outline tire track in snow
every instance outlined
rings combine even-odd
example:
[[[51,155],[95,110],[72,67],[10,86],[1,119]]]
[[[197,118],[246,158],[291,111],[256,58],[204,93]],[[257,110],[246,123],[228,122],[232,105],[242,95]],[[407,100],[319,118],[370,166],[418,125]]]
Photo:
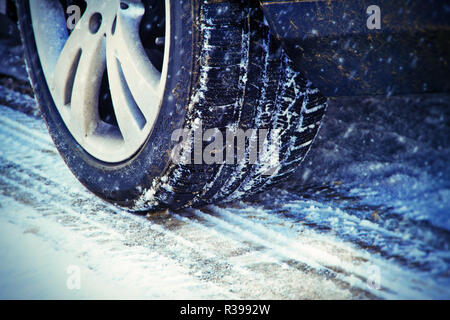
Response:
[[[189,227],[177,229],[175,235],[165,227],[173,228],[168,222],[157,221],[160,225],[150,222],[142,218],[123,213],[111,217],[111,211],[119,211],[109,208],[87,192],[88,198],[83,193],[78,193],[78,187],[72,188],[73,183],[78,184],[70,174],[67,168],[62,165],[61,170],[67,174],[53,174],[60,170],[54,170],[54,162],[62,162],[56,153],[45,153],[40,155],[43,159],[42,164],[39,165],[35,158],[29,161],[25,161],[25,169],[20,150],[26,153],[41,153],[40,146],[34,145],[32,137],[12,131],[5,132],[2,126],[0,130],[0,139],[11,148],[1,148],[2,152],[3,163],[10,162],[17,166],[15,175],[10,168],[8,173],[2,173],[2,182],[8,186],[20,189],[28,200],[39,194],[40,199],[35,199],[35,206],[42,208],[47,206],[70,215],[71,219],[76,218],[81,214],[86,217],[103,223],[107,222],[111,224],[119,216],[128,222],[133,221],[145,225],[145,229],[153,229],[155,238],[159,238],[165,245],[156,247],[170,257],[177,257],[185,263],[190,260],[195,260],[190,264],[195,265],[198,258],[204,261],[213,258],[216,262],[215,268],[223,270],[217,273],[216,277],[225,278],[226,284],[248,297],[264,297],[265,285],[269,281],[263,274],[267,272],[260,272],[228,263],[226,259],[231,255],[254,250],[246,244],[242,244],[240,240],[230,239],[225,240],[214,230],[206,232],[209,227],[203,227],[199,224],[183,223]],[[186,252],[186,247],[200,251],[196,256],[193,252],[182,254],[178,252],[167,252],[170,245],[168,238],[172,238],[173,247],[181,246],[185,248],[181,251]],[[283,284],[279,284],[277,293],[269,294],[265,293],[267,297],[287,297],[296,298],[301,294],[281,293]],[[201,241],[194,244],[185,239],[196,234],[206,234]],[[210,243],[221,242],[226,248],[222,253],[219,246],[213,246],[217,253],[212,255]],[[260,263],[272,262],[277,265],[281,263],[265,258],[264,254],[256,260]],[[8,118],[12,116],[10,110],[1,110],[0,116],[7,112]],[[84,202],[94,202],[93,208],[83,206]],[[334,293],[336,297],[350,297],[345,292],[338,295]],[[197,264],[197,273],[203,271],[204,267]],[[290,270],[293,278],[300,275]],[[154,248],[156,243],[144,244]],[[234,271],[231,275],[227,274],[231,267]],[[67,189],[72,191],[67,197],[66,193]],[[287,266],[275,266],[285,270]],[[314,297],[319,297],[319,293],[313,293]],[[99,215],[99,209],[106,212]],[[21,113],[13,116],[21,118]],[[48,169],[45,163],[51,163]],[[54,214],[60,219],[60,213]],[[222,258],[218,258],[217,254],[222,254]],[[247,287],[238,283],[248,284]],[[8,149],[14,151],[4,152]],[[63,199],[63,205],[59,204]],[[61,191],[55,192],[58,188]],[[71,209],[73,205],[75,210]],[[315,290],[309,290],[310,293]],[[339,292],[336,288],[334,291]]]
[[[229,294],[209,283],[205,283],[189,275],[189,271],[156,252],[150,252],[139,247],[120,248],[122,240],[119,234],[108,233],[103,237],[93,237],[88,234],[99,233],[103,230],[96,229],[92,230],[93,226],[88,222],[89,231],[81,232],[77,229],[80,224],[79,220],[72,222],[74,228],[68,228],[68,222],[62,224],[52,221],[28,205],[25,205],[10,198],[0,195],[0,202],[9,208],[14,208],[14,212],[8,211],[2,212],[1,221],[7,219],[26,232],[32,232],[26,230],[38,230],[33,232],[41,239],[47,242],[57,250],[70,253],[74,257],[81,258],[87,268],[100,275],[100,278],[112,283],[119,290],[126,290],[122,292],[101,292],[102,295],[125,298],[182,298],[188,295],[202,299],[213,297],[218,298],[230,298]],[[94,298],[95,296],[86,295],[90,298]],[[50,232],[52,238],[47,238]],[[54,281],[49,277],[48,282]],[[16,213],[22,214],[19,218]],[[62,270],[50,270],[56,272]]]
[[[395,293],[390,288],[386,287],[380,289],[372,289],[366,285],[370,275],[365,272],[363,267],[352,264],[353,260],[359,260],[352,257],[352,261],[347,262],[337,255],[333,255],[326,251],[320,245],[312,246],[306,238],[300,239],[288,239],[283,236],[283,233],[276,233],[250,220],[244,219],[236,214],[231,214],[224,209],[218,210],[216,206],[211,206],[213,212],[217,213],[220,218],[210,213],[205,213],[195,208],[195,214],[215,224],[215,227],[238,238],[258,244],[267,252],[265,255],[276,259],[281,263],[289,265],[290,267],[317,274],[336,283],[337,285],[348,289],[356,296],[369,298],[382,297],[391,297]],[[343,256],[350,256],[347,252]]]
[[[126,257],[133,248],[138,248],[143,252],[139,264],[147,264],[146,255],[151,257],[153,253],[157,253],[171,260],[173,264],[183,267],[188,266],[185,272],[194,278],[199,278],[193,274],[191,266],[198,259],[193,252],[189,252],[189,249],[195,249],[195,245],[183,239],[160,226],[145,220],[141,217],[134,218],[129,214],[119,214],[113,215],[109,212],[102,212],[102,206],[87,208],[87,211],[82,208],[75,210],[66,205],[62,205],[57,201],[63,201],[69,203],[70,199],[65,199],[62,194],[52,193],[50,189],[27,185],[25,181],[21,181],[19,176],[13,174],[11,178],[1,175],[0,180],[4,195],[18,202],[24,202],[40,209],[47,218],[70,230],[75,231],[88,239],[103,244],[103,250],[112,252],[116,255]],[[225,293],[216,297],[229,298],[234,296],[225,289],[218,290]],[[183,287],[186,280],[171,285],[176,290]],[[216,286],[211,282],[206,282],[196,279],[205,286]],[[161,277],[170,277],[170,272],[162,272]],[[215,291],[210,291],[212,297],[216,296]],[[211,259],[210,254],[202,259]],[[175,272],[172,277],[178,277]],[[142,228],[141,224],[145,224],[145,228]],[[46,194],[35,195],[41,192]],[[53,233],[48,236],[53,238]],[[135,238],[139,236],[145,239]],[[95,256],[92,261],[96,262]],[[207,298],[208,294],[202,297]],[[188,257],[192,257],[190,262]],[[130,264],[130,268],[135,267]],[[91,263],[90,259],[86,262]]]
[[[138,247],[142,254],[137,260],[141,265],[146,263],[146,255],[158,254],[184,270],[187,275],[205,286],[215,287],[211,295],[221,292],[233,297],[254,298],[351,298],[414,296],[414,288],[399,286],[388,287],[386,291],[370,290],[365,282],[369,274],[360,266],[369,261],[382,263],[351,245],[330,237],[320,236],[311,228],[304,228],[305,236],[291,231],[292,222],[253,207],[241,208],[211,206],[207,208],[174,213],[170,212],[155,214],[146,218],[126,213],[103,202],[85,190],[71,174],[60,158],[48,137],[39,143],[34,143],[47,133],[40,122],[15,111],[0,106],[0,182],[3,196],[34,208],[44,217],[55,222],[90,241],[96,241],[101,246],[111,242],[117,246],[103,247],[126,257],[130,248]],[[392,270],[392,266],[384,264]]]
[[[423,278],[418,277],[419,273],[415,273],[383,260],[376,256],[367,254],[356,247],[343,243],[336,237],[320,235],[310,228],[305,228],[300,232],[294,232],[288,227],[279,228],[276,232],[273,227],[277,224],[284,224],[288,221],[277,218],[265,211],[253,208],[252,219],[243,216],[243,211],[232,208],[223,208],[216,206],[210,206],[211,210],[219,216],[232,231],[245,234],[247,230],[252,230],[252,235],[258,242],[287,259],[297,257],[299,262],[305,259],[313,262],[304,261],[309,266],[317,268],[319,272],[324,272],[327,276],[351,283],[354,287],[369,291],[375,296],[393,298],[399,294],[405,297],[426,297],[418,292],[430,285],[425,282],[426,274],[422,274]],[[383,270],[382,291],[367,287],[367,283],[371,276],[371,269],[374,265]],[[430,288],[439,293],[440,288],[432,284]],[[262,219],[266,220],[265,224],[254,222]],[[412,283],[410,279],[416,279]]]
[[[193,252],[189,252],[185,249],[191,249],[195,250],[197,246],[200,247],[206,243],[211,243],[211,239],[205,239],[195,245],[185,239],[189,232],[183,229],[176,232],[182,232],[183,237],[166,230],[163,226],[151,224],[140,217],[133,216],[125,212],[120,218],[124,218],[129,222],[137,222],[144,225],[144,227],[154,232],[149,235],[146,231],[146,236],[158,241],[159,245],[145,243],[144,245],[164,254],[168,256],[182,258],[182,262],[195,269],[205,269],[205,266],[193,266],[193,264],[198,264],[198,260],[203,259],[205,264],[209,264],[209,267],[226,269],[225,271],[215,270],[217,274],[213,275],[213,277],[225,278],[234,290],[242,293],[248,297],[272,297],[283,296],[287,298],[294,298],[299,296],[292,295],[290,296],[281,292],[276,295],[267,294],[265,291],[268,280],[262,274],[225,263],[221,266],[218,258],[208,251],[201,251],[202,257],[196,257]],[[20,178],[27,173],[21,172],[19,176],[13,175],[10,179],[4,176],[0,177],[0,181],[28,193],[26,197],[28,200],[33,198],[38,192],[44,192],[45,194],[40,205],[50,202],[52,209],[58,208],[59,212],[54,214],[58,221],[64,221],[68,220],[71,226],[73,219],[79,219],[82,217],[89,220],[94,217],[98,219],[99,212],[95,212],[87,214],[83,214],[74,210],[68,209],[63,206],[51,203],[51,199],[68,200],[64,199],[64,195],[53,194],[50,188],[44,188],[40,187],[40,190],[32,190],[29,186],[25,186],[25,180],[30,180],[30,176],[21,183]],[[166,252],[175,246],[167,238],[174,238],[176,246],[183,246],[182,251],[186,254],[183,256],[180,251],[172,252]],[[272,283],[272,292],[275,288],[282,292],[286,284],[282,283]],[[134,233],[139,231],[136,225],[127,227],[128,232]],[[118,219],[118,217],[106,213],[106,222],[112,222],[111,219]],[[106,234],[97,229],[89,230],[89,234]],[[61,212],[67,211],[71,213],[70,218],[65,217]],[[294,279],[298,279],[299,274],[290,276]],[[310,297],[321,297],[316,293]],[[240,283],[244,284],[244,288],[240,288]],[[187,261],[189,256],[194,261]],[[88,223],[88,226],[92,227],[92,223]],[[198,234],[198,232],[193,232],[190,234]],[[78,228],[78,223],[73,226]],[[102,241],[108,241],[108,239],[102,239]],[[135,235],[130,236],[133,240]],[[260,260],[266,262],[271,260]],[[342,297],[342,294],[335,296]],[[269,270],[274,271],[273,267]],[[168,215],[165,219],[169,219]]]

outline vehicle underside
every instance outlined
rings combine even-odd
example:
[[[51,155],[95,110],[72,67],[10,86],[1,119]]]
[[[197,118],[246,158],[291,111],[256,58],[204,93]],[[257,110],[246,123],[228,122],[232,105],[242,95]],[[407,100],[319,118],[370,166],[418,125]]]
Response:
[[[287,1],[263,0],[261,4],[272,31],[282,42],[284,48],[299,69],[327,96],[378,95],[387,95],[407,93],[446,92],[450,89],[448,78],[450,71],[450,13],[448,1],[443,0],[433,1],[385,0],[375,1],[380,10],[380,24],[377,28],[369,29],[367,21],[370,16],[367,11],[373,1],[358,0],[336,1],[325,0],[313,1]]]

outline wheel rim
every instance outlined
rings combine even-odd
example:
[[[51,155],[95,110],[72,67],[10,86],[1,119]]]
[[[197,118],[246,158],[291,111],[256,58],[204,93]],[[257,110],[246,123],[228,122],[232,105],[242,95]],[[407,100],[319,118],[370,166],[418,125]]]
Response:
[[[85,5],[84,11],[72,32],[66,28],[67,24],[66,7],[56,0],[30,0],[30,7],[36,44],[44,75],[59,114],[71,134],[81,147],[94,157],[104,162],[115,163],[124,161],[135,155],[145,142],[150,134],[160,111],[167,77],[170,26],[169,11],[169,0],[154,1],[126,0],[90,0],[82,1]]]

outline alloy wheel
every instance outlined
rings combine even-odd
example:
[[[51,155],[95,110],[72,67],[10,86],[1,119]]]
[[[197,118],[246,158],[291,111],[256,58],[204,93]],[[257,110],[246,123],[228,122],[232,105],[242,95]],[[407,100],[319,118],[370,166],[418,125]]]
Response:
[[[170,26],[169,21],[169,1],[111,0],[83,0],[82,15],[73,30],[67,30],[67,17],[69,2],[53,0],[30,0],[31,15],[38,54],[46,81],[57,109],[63,121],[78,144],[96,159],[109,163],[118,163],[131,158],[142,146],[151,132],[160,111],[167,76]]]

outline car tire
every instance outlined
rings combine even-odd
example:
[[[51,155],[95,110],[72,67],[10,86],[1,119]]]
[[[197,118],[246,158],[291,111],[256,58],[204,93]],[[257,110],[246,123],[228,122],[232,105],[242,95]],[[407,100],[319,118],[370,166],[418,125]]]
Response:
[[[178,209],[246,197],[262,191],[288,178],[304,159],[319,129],[326,107],[326,99],[296,70],[276,39],[272,37],[258,4],[252,1],[165,1],[166,25],[165,42],[171,44],[164,49],[166,68],[159,110],[151,129],[139,147],[128,157],[108,161],[83,145],[71,128],[75,122],[70,123],[63,117],[45,71],[45,65],[38,49],[36,34],[36,23],[30,4],[35,0],[18,0],[19,23],[30,78],[43,116],[53,140],[62,157],[78,180],[97,196],[109,202],[132,211]],[[179,143],[172,138],[175,130],[185,128],[192,134],[200,120],[204,130],[215,127],[220,133],[228,128],[257,129],[264,128],[271,132],[277,132],[279,143],[277,164],[269,175],[261,157],[254,163],[248,165],[249,144],[245,145],[245,158],[235,163],[193,164],[174,162],[173,151]],[[122,10],[121,5],[133,6],[137,1],[117,1],[118,11]],[[157,1],[144,1],[147,12]],[[96,121],[108,121],[98,118],[101,112],[96,110]],[[117,15],[113,26],[108,24],[108,30],[113,29],[118,20]],[[101,100],[96,106],[99,110],[104,107]],[[89,22],[96,21],[92,15]],[[195,139],[191,139],[187,142],[193,144]]]

